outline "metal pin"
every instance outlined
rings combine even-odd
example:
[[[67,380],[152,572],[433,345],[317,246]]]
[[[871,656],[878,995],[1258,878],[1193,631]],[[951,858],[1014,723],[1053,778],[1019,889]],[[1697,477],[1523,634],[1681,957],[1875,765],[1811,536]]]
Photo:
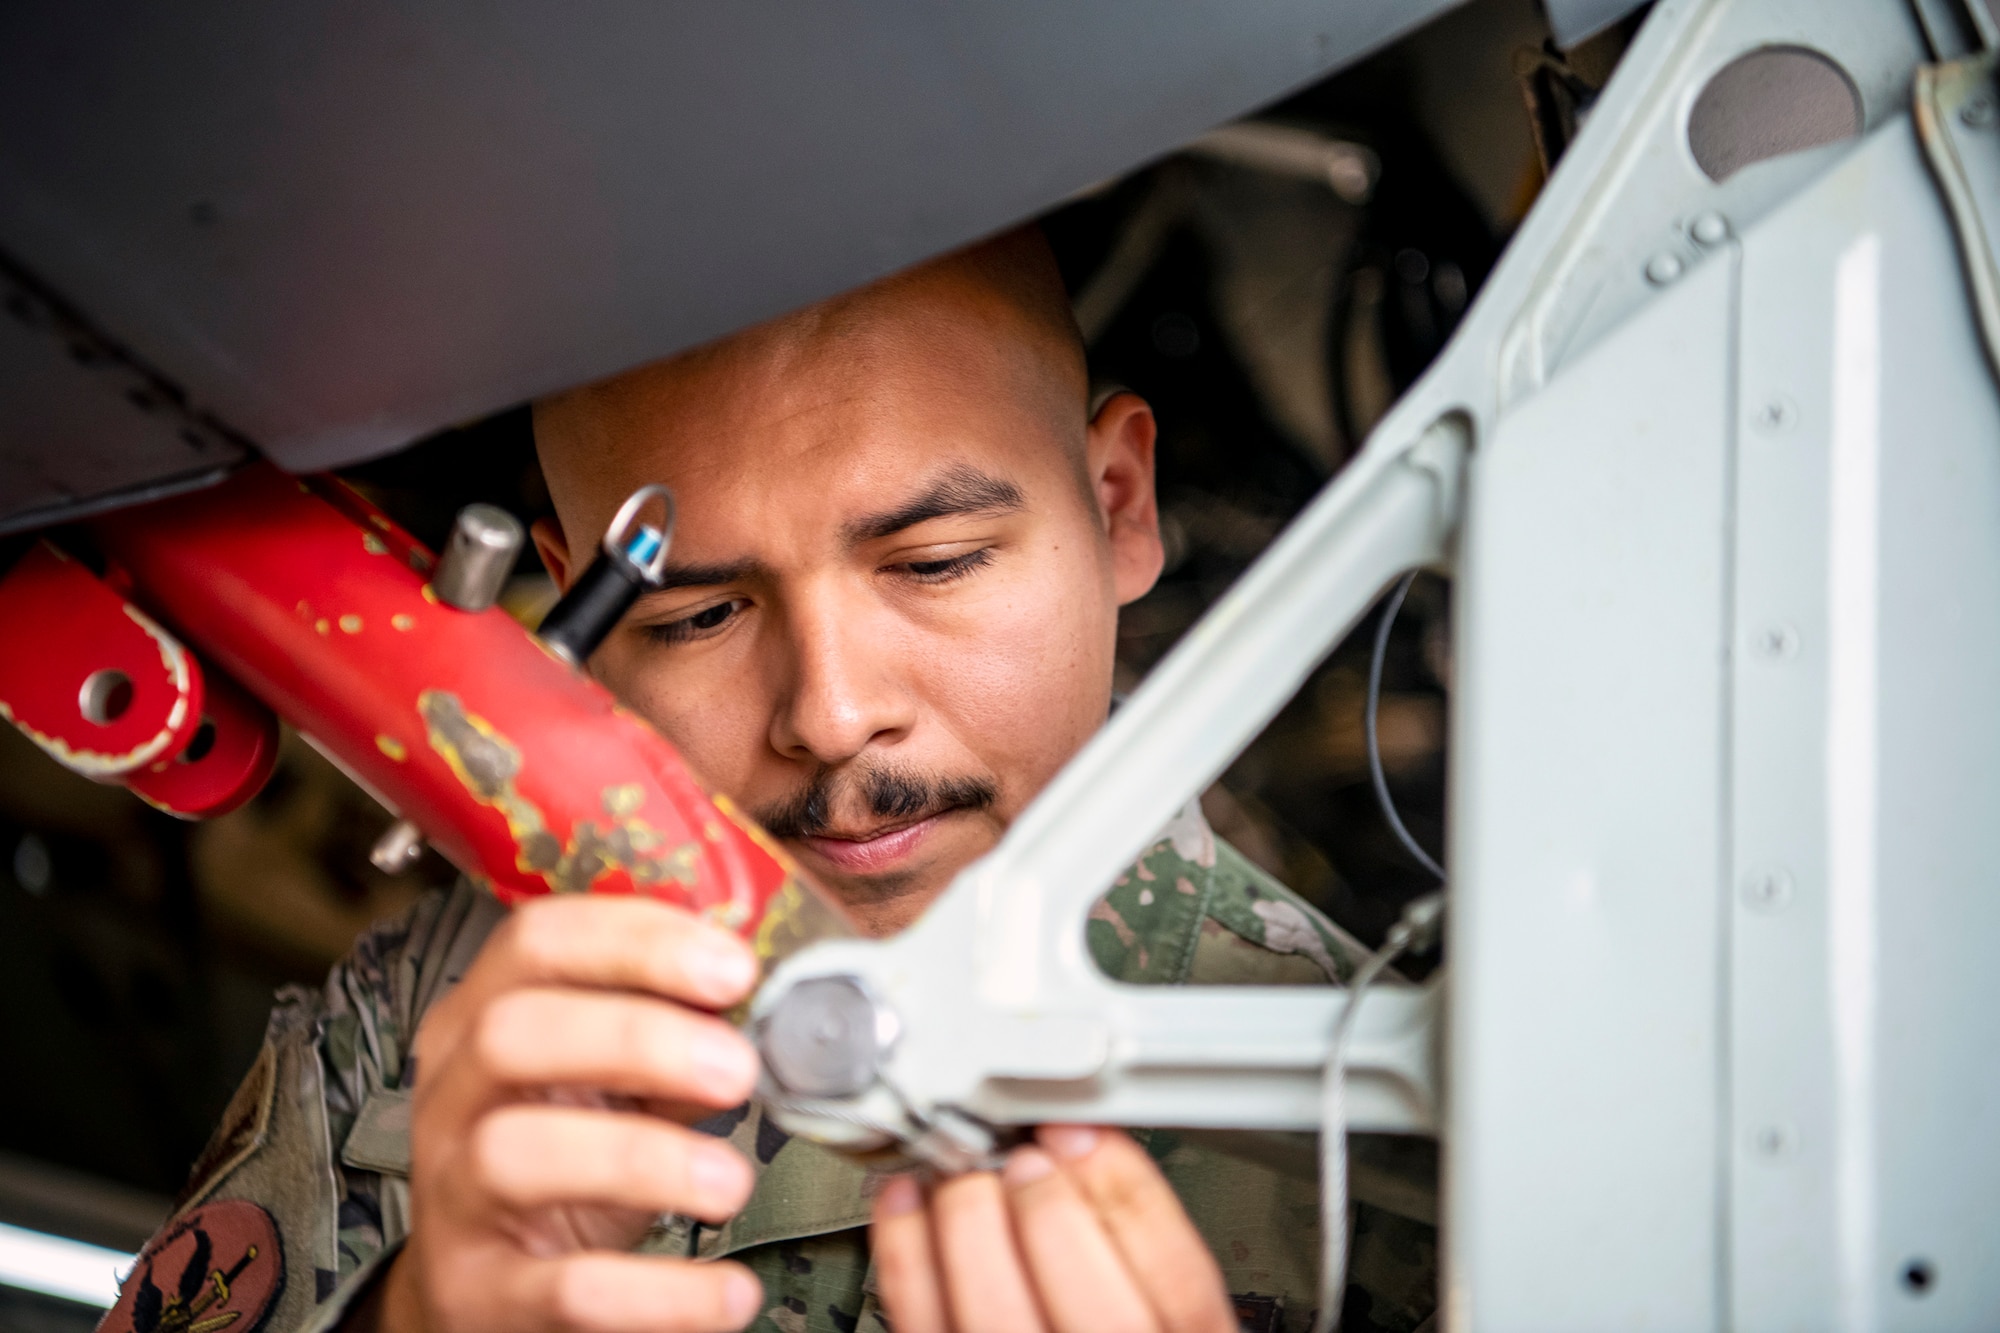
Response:
[[[525,536],[521,525],[511,514],[495,506],[476,502],[461,509],[431,580],[431,587],[440,601],[464,611],[483,611],[494,603],[512,570]]]
[[[421,857],[424,847],[424,834],[416,824],[406,819],[398,819],[377,840],[371,850],[369,858],[372,865],[383,873],[393,875],[402,873],[414,867]]]

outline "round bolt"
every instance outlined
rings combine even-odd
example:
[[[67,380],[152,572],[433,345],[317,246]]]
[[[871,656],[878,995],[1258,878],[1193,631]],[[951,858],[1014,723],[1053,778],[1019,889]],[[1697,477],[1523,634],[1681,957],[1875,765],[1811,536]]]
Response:
[[[1769,625],[1758,631],[1753,641],[1754,650],[1760,656],[1774,660],[1790,658],[1796,654],[1800,645],[1799,633],[1790,625],[1779,623]]]
[[[872,1087],[900,1028],[895,1016],[854,977],[834,976],[805,979],[781,996],[761,1025],[759,1043],[766,1067],[779,1084],[795,1095],[811,1098],[844,1098],[854,1096]]]
[[[1761,432],[1767,434],[1779,434],[1787,432],[1795,425],[1798,418],[1798,409],[1790,399],[1780,395],[1772,398],[1756,409],[1752,419],[1753,425]]]
[[[1742,902],[1752,910],[1769,913],[1781,912],[1792,900],[1794,892],[1792,879],[1783,869],[1767,868],[1750,873],[1741,885]]]
[[[1644,270],[1646,278],[1655,285],[1662,286],[1672,283],[1684,272],[1684,263],[1678,255],[1670,251],[1662,251],[1651,258],[1647,263]]]
[[[1729,228],[1726,219],[1719,212],[1707,212],[1696,218],[1691,225],[1690,233],[1695,241],[1703,246],[1712,247],[1721,244],[1729,238]]]
[[[1960,119],[1968,128],[1983,129],[1995,124],[1996,110],[1994,103],[1986,97],[1980,96],[1969,101],[1960,109]]]

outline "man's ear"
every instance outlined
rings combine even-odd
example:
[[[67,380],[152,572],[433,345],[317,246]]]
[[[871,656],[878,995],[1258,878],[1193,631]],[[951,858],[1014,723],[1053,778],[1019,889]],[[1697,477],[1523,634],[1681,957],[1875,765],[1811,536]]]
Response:
[[[573,577],[567,544],[558,521],[545,516],[531,523],[530,532],[538,554],[559,592],[567,592]]]
[[[1104,403],[1088,426],[1086,437],[1086,469],[1099,514],[1110,542],[1116,598],[1120,606],[1132,602],[1152,588],[1164,565],[1155,487],[1155,446],[1158,427],[1149,405],[1135,394],[1120,391]]]

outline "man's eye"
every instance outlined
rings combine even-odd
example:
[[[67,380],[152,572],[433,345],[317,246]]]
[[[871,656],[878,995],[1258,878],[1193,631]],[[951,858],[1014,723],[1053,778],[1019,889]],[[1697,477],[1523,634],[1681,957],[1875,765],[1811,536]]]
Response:
[[[658,642],[670,644],[685,642],[703,637],[719,629],[747,604],[741,599],[733,599],[703,609],[689,616],[669,622],[646,627],[648,634]]]
[[[948,582],[968,574],[990,562],[991,551],[983,548],[965,554],[940,560],[908,562],[900,567],[921,582],[935,584]]]

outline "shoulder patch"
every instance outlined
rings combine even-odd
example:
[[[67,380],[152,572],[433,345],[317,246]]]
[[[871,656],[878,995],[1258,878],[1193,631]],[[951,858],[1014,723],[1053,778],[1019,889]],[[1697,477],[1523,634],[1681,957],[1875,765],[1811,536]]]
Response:
[[[208,1142],[192,1167],[175,1206],[176,1211],[203,1197],[262,1144],[267,1134],[276,1080],[276,1047],[268,1037],[248,1073],[233,1095]]]
[[[253,1202],[234,1200],[200,1206],[175,1220],[139,1254],[116,1303],[98,1327],[101,1333],[258,1333],[283,1286],[284,1270],[276,1226],[269,1212]]]

